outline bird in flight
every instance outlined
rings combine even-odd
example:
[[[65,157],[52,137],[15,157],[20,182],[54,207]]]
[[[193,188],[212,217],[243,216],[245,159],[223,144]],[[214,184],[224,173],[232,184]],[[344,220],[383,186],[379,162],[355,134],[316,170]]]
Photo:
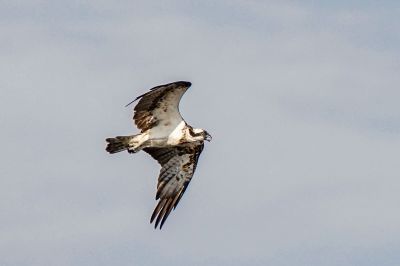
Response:
[[[106,151],[112,154],[126,150],[130,153],[135,153],[142,150],[151,155],[162,166],[159,174],[156,195],[157,204],[150,219],[151,224],[155,219],[155,229],[160,223],[160,230],[173,209],[175,209],[184,193],[195,171],[198,160],[204,146],[204,141],[211,141],[212,137],[206,130],[194,128],[185,122],[179,111],[179,103],[183,95],[192,84],[186,81],[179,81],[151,88],[149,92],[139,96],[127,106],[138,100],[139,100],[134,109],[134,114],[133,118],[136,125],[141,132],[139,134],[128,136],[118,136],[114,138],[106,138],[107,144]]]

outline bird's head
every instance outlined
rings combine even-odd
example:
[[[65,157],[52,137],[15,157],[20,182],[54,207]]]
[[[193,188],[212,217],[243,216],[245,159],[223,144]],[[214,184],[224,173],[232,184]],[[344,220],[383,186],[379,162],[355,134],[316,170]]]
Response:
[[[204,129],[203,133],[204,139],[205,140],[210,142],[212,140],[212,136],[206,131]]]
[[[212,140],[212,136],[205,130],[201,129],[190,129],[189,132],[192,138],[197,141],[203,141],[205,140],[210,142]]]

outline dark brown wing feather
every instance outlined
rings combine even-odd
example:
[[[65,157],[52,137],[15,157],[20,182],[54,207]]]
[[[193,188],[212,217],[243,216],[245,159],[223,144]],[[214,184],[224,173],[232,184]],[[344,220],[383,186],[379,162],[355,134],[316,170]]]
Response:
[[[161,121],[165,124],[171,124],[171,126],[176,126],[182,119],[179,112],[179,103],[182,96],[191,85],[191,82],[181,81],[158,86],[153,88],[148,92],[136,98],[133,102],[139,100],[134,109],[134,114],[133,118],[137,127],[143,132],[158,125]]]
[[[144,150],[160,163],[162,167],[159,174],[156,197],[159,201],[153,212],[151,219],[151,224],[156,218],[155,225],[155,229],[160,223],[160,230],[173,209],[175,209],[188,186],[195,171],[199,157],[203,149],[204,145],[203,143],[199,144],[190,144],[183,146],[179,146],[168,148],[145,148]]]

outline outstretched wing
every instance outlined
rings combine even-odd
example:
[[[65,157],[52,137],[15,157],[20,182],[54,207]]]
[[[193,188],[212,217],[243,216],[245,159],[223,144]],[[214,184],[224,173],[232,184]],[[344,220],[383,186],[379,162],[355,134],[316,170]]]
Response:
[[[181,81],[158,86],[153,88],[148,92],[136,98],[133,102],[140,99],[134,109],[134,116],[133,118],[137,126],[142,132],[159,125],[163,127],[168,131],[168,129],[174,129],[183,119],[179,112],[179,103],[182,96],[191,85],[191,82]]]
[[[195,171],[199,157],[203,149],[204,145],[203,143],[199,144],[190,144],[183,146],[178,146],[166,148],[145,148],[144,150],[160,163],[162,167],[159,174],[157,187],[156,200],[159,200],[157,205],[151,217],[151,224],[156,217],[155,227],[156,229],[160,222],[160,230],[172,210],[175,209],[184,193]]]

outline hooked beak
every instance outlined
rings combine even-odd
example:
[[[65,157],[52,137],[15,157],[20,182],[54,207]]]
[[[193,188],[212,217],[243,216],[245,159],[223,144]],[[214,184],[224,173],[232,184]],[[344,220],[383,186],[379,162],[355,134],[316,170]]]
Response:
[[[206,133],[206,135],[205,140],[210,142],[212,140],[212,136],[208,133]]]

